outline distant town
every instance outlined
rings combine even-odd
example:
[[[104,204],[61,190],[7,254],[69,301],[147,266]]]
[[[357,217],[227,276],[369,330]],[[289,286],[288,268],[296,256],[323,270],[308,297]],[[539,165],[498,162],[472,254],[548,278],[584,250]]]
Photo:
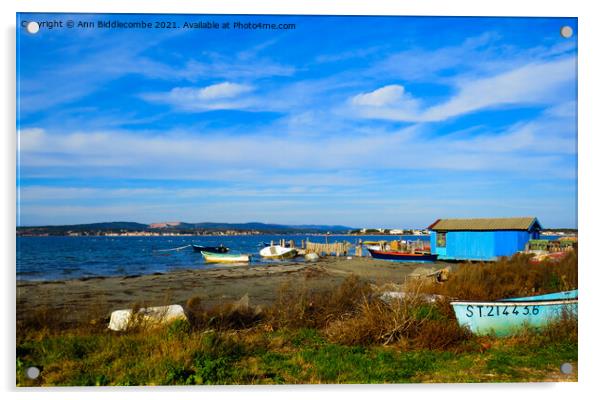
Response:
[[[214,223],[210,222],[200,223],[166,222],[143,224],[132,222],[105,222],[101,223],[70,225],[27,226],[17,227],[16,236],[224,236],[247,235],[276,234],[296,234],[319,235],[329,234],[336,235],[430,235],[429,229],[417,229],[401,228],[397,229],[377,228],[356,228],[334,225],[288,225],[268,224],[255,222],[235,224],[229,223]],[[556,229],[542,232],[543,235],[576,235],[577,229]]]

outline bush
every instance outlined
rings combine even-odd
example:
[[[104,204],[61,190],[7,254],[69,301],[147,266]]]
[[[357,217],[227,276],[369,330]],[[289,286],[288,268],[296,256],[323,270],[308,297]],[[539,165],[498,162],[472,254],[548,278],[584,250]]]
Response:
[[[196,330],[214,329],[221,330],[232,330],[249,328],[255,325],[263,319],[263,311],[250,307],[247,302],[240,301],[222,304],[206,309],[202,305],[200,298],[194,297],[188,300],[185,307],[186,313],[192,328]]]
[[[287,285],[281,287],[275,304],[267,310],[267,323],[274,328],[323,328],[331,321],[355,315],[364,300],[373,294],[368,284],[362,281],[357,276],[351,275],[341,285],[329,292],[310,292],[306,288]]]
[[[492,263],[467,263],[460,265],[456,272],[451,273],[448,281],[442,284],[432,284],[424,288],[425,292],[435,293],[453,298],[467,300],[493,300],[502,298],[526,296],[575,289],[578,285],[577,260],[577,251],[570,251],[564,259],[556,261],[546,261],[536,264],[530,262],[531,255],[521,254]]]
[[[408,294],[403,300],[396,299],[386,302],[378,298],[364,300],[358,312],[355,316],[334,321],[325,329],[327,337],[332,341],[346,345],[399,344],[403,346],[419,349],[446,349],[464,341],[470,337],[470,333],[466,329],[459,326],[454,316],[449,314],[449,304],[443,302],[429,303],[418,292]]]

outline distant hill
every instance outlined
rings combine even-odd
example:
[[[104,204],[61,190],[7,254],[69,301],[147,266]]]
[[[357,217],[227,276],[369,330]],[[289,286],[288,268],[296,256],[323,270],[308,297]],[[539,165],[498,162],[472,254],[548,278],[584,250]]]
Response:
[[[67,225],[35,226],[29,226],[17,227],[17,233],[25,235],[41,235],[45,234],[54,235],[65,235],[76,232],[81,233],[139,231],[150,231],[155,232],[159,231],[176,232],[204,231],[207,232],[230,231],[255,231],[263,233],[322,233],[326,232],[337,233],[344,233],[353,230],[353,228],[338,225],[334,226],[324,225],[294,225],[294,226],[275,224],[268,224],[259,222],[237,223],[204,222],[198,223],[174,222],[161,222],[149,224],[142,224],[134,222],[102,222],[98,223]]]
[[[297,229],[309,229],[322,231],[339,232],[347,232],[356,229],[356,228],[338,225],[292,225],[289,227]]]
[[[100,223],[81,224],[69,225],[57,225],[37,226],[17,227],[17,230],[42,230],[51,232],[56,231],[64,231],[68,230],[75,231],[81,231],[86,230],[90,231],[107,230],[143,230],[148,228],[148,225],[134,222],[102,222]]]
[[[287,231],[297,231],[310,232],[314,231],[325,232],[346,232],[353,229],[352,227],[321,225],[292,225],[268,224],[259,222],[237,223],[225,223],[203,222],[194,224],[182,223],[176,227],[182,229],[205,229],[228,230],[245,230],[268,231]]]

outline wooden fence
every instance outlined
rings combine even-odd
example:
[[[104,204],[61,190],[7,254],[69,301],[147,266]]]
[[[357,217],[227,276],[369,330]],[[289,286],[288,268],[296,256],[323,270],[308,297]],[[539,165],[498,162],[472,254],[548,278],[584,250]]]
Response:
[[[307,240],[305,244],[306,253],[315,253],[320,255],[325,254],[327,255],[346,256],[354,246],[348,242],[324,243],[314,243]]]

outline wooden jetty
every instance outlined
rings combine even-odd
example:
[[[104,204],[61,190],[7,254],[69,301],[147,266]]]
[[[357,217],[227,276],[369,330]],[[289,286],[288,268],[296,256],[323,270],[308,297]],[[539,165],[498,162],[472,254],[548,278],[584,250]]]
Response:
[[[314,253],[321,255],[347,256],[352,255],[356,257],[364,257],[364,244],[361,240],[354,244],[346,241],[340,242],[328,243],[328,237],[324,243],[318,243],[310,241],[308,237],[306,240],[301,240],[300,247],[292,240],[281,239],[277,241],[271,241],[270,246],[279,245],[283,247],[296,248],[299,255]],[[427,241],[417,241],[405,242],[392,240],[391,242],[383,241],[378,242],[382,250],[386,250],[407,251],[413,253],[416,251],[422,251],[426,248],[430,248],[430,243]]]

